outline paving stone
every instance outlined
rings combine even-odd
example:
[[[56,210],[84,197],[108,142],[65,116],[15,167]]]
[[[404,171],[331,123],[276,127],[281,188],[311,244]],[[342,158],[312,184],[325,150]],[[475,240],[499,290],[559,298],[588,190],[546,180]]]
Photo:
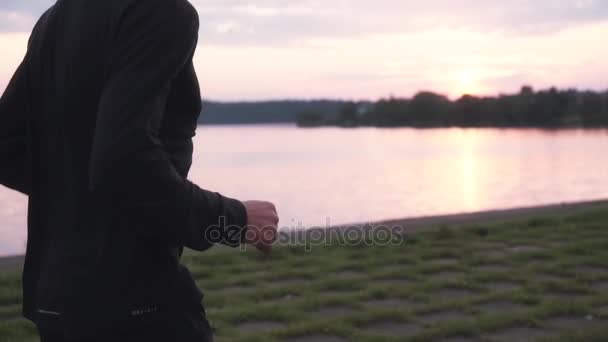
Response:
[[[597,311],[601,314],[605,316],[608,316],[608,305],[604,305],[606,306],[602,306],[598,308],[597,307]]]
[[[271,281],[271,285],[277,287],[288,288],[302,286],[307,285],[311,283],[311,280],[307,278],[284,278],[286,279],[282,279]]]
[[[568,331],[584,331],[603,326],[608,322],[592,316],[560,316],[547,319],[543,322],[543,326],[549,329],[555,330],[563,332]]]
[[[601,282],[597,282],[591,283],[590,287],[592,290],[601,294],[605,294],[608,293],[608,281],[599,281]]]
[[[387,299],[370,300],[363,302],[364,306],[372,308],[395,309],[407,309],[418,305],[418,303],[412,300],[396,298],[389,298]]]
[[[255,270],[257,271],[245,272],[242,274],[248,276],[246,277],[255,278],[264,278],[268,277],[271,273],[270,271],[264,270]]]
[[[515,282],[507,281],[494,280],[494,281],[483,282],[483,285],[494,292],[508,292],[516,290],[521,288],[520,284]]]
[[[484,250],[479,253],[482,256],[486,258],[495,259],[502,259],[508,256],[508,253],[503,250],[497,249],[487,249],[489,250]]]
[[[366,277],[367,275],[368,274],[362,272],[350,270],[344,270],[342,271],[338,271],[334,273],[333,274],[333,278],[350,279]]]
[[[568,303],[577,302],[589,298],[589,295],[585,293],[573,292],[550,292],[542,295],[543,300],[550,302],[556,303]]]
[[[383,267],[378,271],[380,271],[387,275],[385,276],[388,277],[393,277],[395,278],[406,277],[408,273],[409,269],[407,266],[403,266],[393,265],[395,266]]]
[[[528,342],[537,341],[538,339],[547,338],[553,335],[550,332],[542,329],[537,328],[525,327],[513,327],[484,336],[484,340],[487,340],[493,342]]]
[[[257,288],[254,286],[240,285],[236,285],[234,286],[230,286],[219,289],[217,291],[225,294],[226,293],[230,294],[231,293],[239,293],[251,291],[255,290]]]
[[[315,316],[318,316],[328,318],[333,318],[346,316],[351,314],[356,311],[352,308],[345,306],[330,306],[326,307],[323,307],[315,311]]]
[[[447,311],[442,311],[431,313],[425,314],[416,319],[416,320],[425,325],[433,325],[442,324],[451,321],[463,320],[470,317],[467,314],[461,311],[453,310],[449,310]]]
[[[288,294],[283,294],[278,296],[269,298],[263,303],[268,304],[284,305],[284,304],[292,301],[297,299],[301,296],[300,295],[296,293],[286,293]]]
[[[567,241],[563,241],[559,240],[561,241],[551,241],[547,244],[552,248],[562,248],[570,245]]]
[[[384,285],[395,287],[408,287],[415,284],[416,283],[414,280],[406,278],[380,278],[374,281],[374,282],[379,284]]]
[[[263,333],[284,328],[286,326],[284,323],[272,321],[258,321],[256,322],[250,322],[242,324],[237,326],[237,330],[245,332]]]
[[[427,261],[431,263],[433,264],[447,266],[450,265],[456,265],[460,263],[460,260],[457,258],[434,258],[436,259],[431,259]]]
[[[315,335],[304,336],[292,338],[285,339],[286,341],[295,342],[347,342],[348,340],[344,338],[335,336],[323,335],[319,335],[315,334]]]
[[[524,310],[528,308],[528,306],[521,304],[508,301],[496,301],[494,302],[489,302],[482,304],[477,307],[483,315],[496,315],[507,314],[511,313],[515,311],[519,311]]]
[[[446,301],[461,300],[467,298],[473,297],[475,294],[475,292],[465,289],[447,288],[431,293],[432,297],[441,300]]]
[[[347,288],[343,289],[333,289],[323,290],[319,293],[325,296],[340,296],[351,295],[355,293],[359,292],[359,289]]]
[[[560,283],[567,282],[569,279],[566,278],[561,276],[547,273],[540,273],[535,275],[534,276],[534,280],[538,282],[551,283]]]
[[[543,272],[546,267],[552,265],[551,262],[549,262],[545,260],[535,259],[531,259],[533,260],[528,260],[525,265],[522,266],[523,269],[531,270],[533,273],[537,273]]]
[[[585,265],[580,265],[576,267],[575,267],[574,271],[577,273],[582,274],[593,277],[602,276],[608,275],[608,268],[599,266]]]
[[[439,272],[426,275],[428,279],[435,281],[452,281],[460,279],[462,279],[466,274],[462,272],[452,271],[441,271]]]
[[[506,272],[510,270],[510,267],[499,264],[487,264],[483,265],[475,266],[475,271],[485,273],[502,273]]]
[[[423,331],[423,327],[419,325],[412,323],[388,322],[380,322],[365,327],[364,331],[371,334],[378,335],[396,337],[411,337],[416,335]]]
[[[516,246],[512,246],[507,249],[508,252],[514,254],[518,254],[535,253],[545,251],[545,248],[539,246],[531,245],[514,245]]]
[[[447,337],[449,338],[445,338],[437,340],[436,342],[477,342],[481,341],[481,340],[475,337]]]
[[[502,242],[484,242],[476,244],[476,248],[479,250],[501,250],[510,247],[509,245]]]

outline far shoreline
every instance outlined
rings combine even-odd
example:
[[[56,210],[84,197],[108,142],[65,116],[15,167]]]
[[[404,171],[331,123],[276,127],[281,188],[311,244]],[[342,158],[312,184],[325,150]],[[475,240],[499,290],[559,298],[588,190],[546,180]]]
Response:
[[[324,230],[341,230],[354,227],[367,227],[371,228],[380,226],[389,227],[404,227],[406,233],[415,233],[424,231],[439,226],[455,226],[475,224],[483,224],[515,220],[522,220],[535,217],[544,216],[566,215],[604,207],[608,207],[608,199],[602,199],[588,201],[566,202],[536,206],[518,207],[507,209],[500,209],[463,213],[443,215],[437,215],[386,220],[367,223],[361,223],[340,225],[327,228],[321,228],[305,230],[308,232],[314,231],[319,229]],[[13,271],[17,270],[23,265],[24,255],[0,256],[0,272]],[[294,233],[297,231],[289,231],[288,233]]]

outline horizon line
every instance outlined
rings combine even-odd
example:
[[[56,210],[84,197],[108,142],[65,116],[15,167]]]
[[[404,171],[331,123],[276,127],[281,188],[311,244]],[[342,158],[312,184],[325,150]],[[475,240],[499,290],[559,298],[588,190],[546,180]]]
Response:
[[[489,94],[464,94],[454,97],[447,95],[446,92],[441,92],[425,89],[421,89],[410,95],[400,95],[390,94],[386,96],[374,99],[355,98],[343,97],[284,97],[249,99],[215,99],[202,97],[203,102],[220,103],[228,104],[231,103],[251,103],[274,102],[300,102],[307,101],[311,102],[318,101],[341,102],[377,102],[386,99],[411,99],[417,94],[424,92],[430,92],[447,98],[451,101],[455,101],[464,96],[470,96],[483,98],[487,98],[514,95],[519,94],[523,87],[530,87],[536,92],[549,90],[553,88],[561,91],[572,90],[579,92],[585,92],[589,91],[601,93],[608,93],[608,85],[604,88],[582,87],[561,87],[555,86],[541,87],[537,88],[531,85],[524,84],[515,92],[511,92],[507,91]]]

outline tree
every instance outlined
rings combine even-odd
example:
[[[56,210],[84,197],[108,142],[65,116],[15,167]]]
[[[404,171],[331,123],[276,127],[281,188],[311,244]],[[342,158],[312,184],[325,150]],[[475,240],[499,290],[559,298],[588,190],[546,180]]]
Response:
[[[338,125],[349,127],[353,127],[358,126],[360,122],[358,114],[358,107],[356,103],[352,102],[347,102],[342,108],[339,115],[338,120]]]
[[[447,97],[431,92],[420,92],[411,99],[391,97],[377,101],[370,112],[360,113],[357,103],[348,102],[341,109],[335,123],[344,126],[367,125],[386,127],[408,126],[413,127],[442,127],[449,126],[478,127],[482,126],[493,127],[535,127],[586,126],[608,126],[608,92],[578,91],[574,89],[559,90],[553,87],[549,89],[536,91],[531,86],[523,86],[519,93],[511,95],[501,95],[497,97],[480,97],[465,95],[452,102]]]
[[[418,126],[438,126],[445,125],[447,121],[446,119],[450,106],[450,102],[447,97],[430,92],[418,92],[411,101],[409,107],[409,111],[413,117],[413,123]]]
[[[324,120],[323,116],[315,112],[307,111],[297,113],[296,118],[296,122],[299,127],[310,127],[321,126],[325,124],[325,120]]]
[[[579,99],[579,110],[582,121],[584,126],[597,126],[604,122],[602,113],[603,113],[604,102],[601,94],[589,91],[584,91],[586,92],[581,93]]]
[[[402,99],[390,98],[388,99],[382,99],[376,103],[374,108],[365,119],[366,122],[373,122],[373,125],[384,127],[397,126],[404,126],[411,125],[411,121],[408,120],[408,113],[409,101]]]

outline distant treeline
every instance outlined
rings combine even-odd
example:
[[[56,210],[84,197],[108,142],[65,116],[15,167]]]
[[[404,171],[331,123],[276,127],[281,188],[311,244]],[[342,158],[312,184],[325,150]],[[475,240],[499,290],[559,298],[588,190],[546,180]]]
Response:
[[[319,100],[304,101],[290,100],[283,101],[247,102],[231,102],[233,103],[204,101],[203,104],[203,110],[199,122],[201,124],[250,124],[273,123],[295,123],[298,113],[308,112],[312,112],[324,122],[329,122],[334,120],[347,102],[341,101]]]
[[[479,97],[467,95],[453,101],[442,95],[430,92],[420,92],[410,99],[402,98],[387,98],[374,103],[364,102],[348,102],[343,104],[336,116],[332,117],[310,110],[300,112],[297,116],[297,123],[301,126],[311,126],[334,125],[349,127],[364,126],[393,127],[405,126],[414,127],[564,127],[595,127],[608,126],[608,92],[580,91],[572,89],[560,90],[553,88],[536,92],[530,86],[524,86],[517,95],[501,95],[497,97]]]

